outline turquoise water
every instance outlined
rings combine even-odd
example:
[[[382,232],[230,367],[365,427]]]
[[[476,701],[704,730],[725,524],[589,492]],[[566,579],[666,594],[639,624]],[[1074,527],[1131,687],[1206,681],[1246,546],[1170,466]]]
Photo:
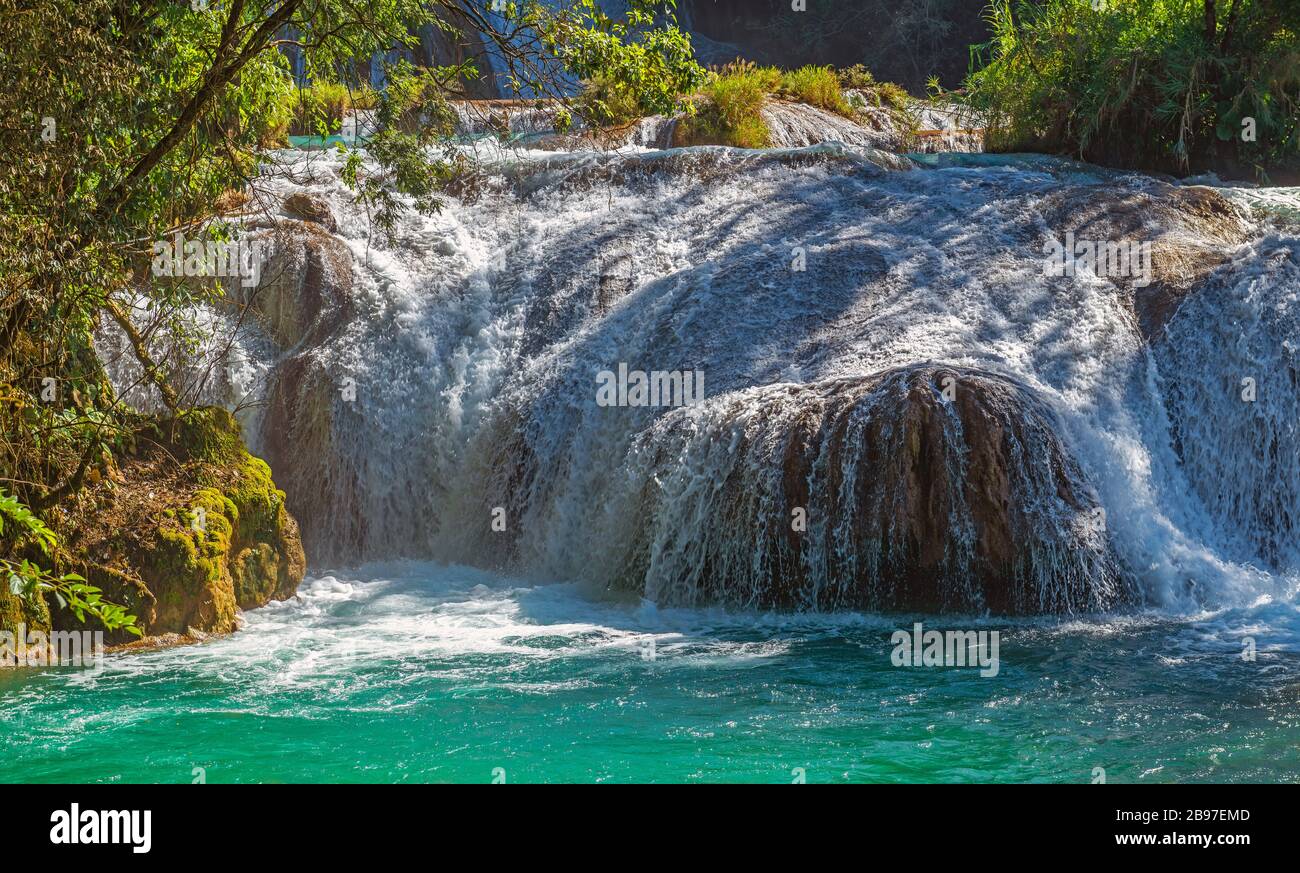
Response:
[[[291,147],[298,149],[315,150],[332,148],[338,145],[353,147],[364,141],[355,136],[346,136],[335,134],[325,137],[314,135],[291,135],[287,137]]]
[[[250,613],[241,633],[202,645],[111,657],[100,675],[68,669],[0,673],[0,781],[193,782],[402,781],[507,782],[791,782],[912,781],[1013,781],[1090,782],[1100,766],[1109,782],[1300,780],[1300,614],[1295,603],[1262,601],[1251,608],[1188,616],[1146,613],[1064,621],[845,615],[807,617],[664,609],[600,598],[568,584],[535,585],[469,569],[405,563],[308,579],[298,599]],[[981,678],[977,668],[894,668],[890,635],[920,619],[930,627],[999,630],[1001,665],[997,677]],[[1254,663],[1240,657],[1247,635],[1257,640]]]

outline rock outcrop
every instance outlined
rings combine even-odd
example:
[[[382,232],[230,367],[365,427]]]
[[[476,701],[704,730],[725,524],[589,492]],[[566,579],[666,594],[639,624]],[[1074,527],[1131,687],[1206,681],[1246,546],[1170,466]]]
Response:
[[[1130,293],[1136,320],[1145,339],[1155,340],[1187,294],[1230,258],[1234,248],[1248,239],[1249,227],[1243,211],[1213,188],[1175,185],[1158,181],[1141,189],[1122,190],[1094,187],[1082,192],[1074,189],[1048,197],[1042,207],[1045,223],[1059,240],[1071,233],[1076,240],[1149,243],[1151,273],[1148,284],[1135,283],[1136,276],[1116,277],[1118,283]]]
[[[319,361],[319,348],[338,342],[357,312],[353,296],[353,260],[345,242],[313,223],[286,221],[277,223],[267,236],[270,254],[257,287],[251,290],[244,302],[283,355],[273,378],[266,387],[261,448],[285,490],[301,505],[331,505],[336,516],[353,520],[364,529],[351,534],[334,531],[326,538],[309,527],[305,532],[307,550],[325,562],[346,554],[364,533],[365,515],[349,504],[346,495],[358,490],[348,484],[359,474],[342,460],[335,444],[335,416],[348,414],[342,391],[344,374],[331,372]]]
[[[1027,387],[1005,377],[970,369],[923,363],[866,377],[800,385],[779,385],[722,395],[700,409],[682,409],[662,418],[638,440],[633,454],[648,465],[639,504],[648,525],[623,562],[627,572],[614,582],[662,603],[687,606],[717,601],[752,608],[984,611],[1019,614],[1103,610],[1129,597],[1107,541],[1105,518],[1095,493],[1062,440],[1055,416]]]
[[[280,221],[263,238],[269,250],[257,286],[247,290],[239,303],[249,305],[254,315],[278,346],[287,350],[299,345],[312,346],[328,340],[352,314],[351,300],[347,292],[351,286],[352,260],[347,246],[317,221]],[[286,198],[284,210],[289,211],[296,194]]]
[[[330,231],[337,231],[337,223],[328,205],[323,198],[303,192],[295,192],[283,200],[282,208],[290,216],[315,223]]]
[[[857,118],[852,119],[806,104],[781,100],[772,100],[762,110],[762,115],[771,133],[773,145],[788,148],[797,148],[829,142],[839,142],[849,146],[866,147],[896,152],[907,151],[910,133],[886,110],[865,107],[859,110]]]
[[[285,506],[285,494],[274,486],[267,463],[250,455],[244,446],[238,424],[228,412],[215,408],[202,408],[145,429],[134,438],[134,451],[112,461],[110,472],[81,494],[75,514],[87,523],[74,525],[64,544],[72,568],[103,590],[106,599],[126,605],[148,637],[229,633],[237,627],[237,612],[293,596],[305,572],[306,563],[296,523]],[[53,618],[54,627],[80,628],[74,617],[56,608]],[[133,638],[119,632],[111,641],[126,642]]]

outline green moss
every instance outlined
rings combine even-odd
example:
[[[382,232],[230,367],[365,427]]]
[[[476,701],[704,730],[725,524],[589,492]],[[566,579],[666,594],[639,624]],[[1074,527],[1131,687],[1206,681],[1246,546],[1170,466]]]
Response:
[[[23,624],[29,630],[49,631],[51,627],[51,619],[49,610],[43,598],[38,595],[33,603],[11,593],[6,580],[0,580],[0,630],[16,633],[18,626]]]
[[[183,632],[192,626],[205,631],[226,632],[234,628],[234,601],[226,565],[228,559],[233,522],[222,513],[227,502],[219,493],[201,492],[196,507],[205,509],[201,528],[195,524],[197,513],[185,513],[185,524],[169,518],[160,524],[150,544],[138,558],[140,574],[156,597],[155,613],[150,624],[150,632],[168,631]]]
[[[201,631],[226,632],[234,628],[236,609],[262,606],[272,598],[292,595],[306,567],[295,523],[285,509],[285,493],[276,489],[268,465],[246,451],[237,421],[223,409],[197,409],[168,425],[172,438],[171,453],[183,463],[198,487],[183,505],[162,510],[156,528],[132,561],[156,600],[153,619],[149,623],[149,633],[182,632],[192,627]]]
[[[248,455],[242,465],[237,469],[226,493],[236,509],[239,539],[250,540],[272,534],[282,526],[282,517],[284,513],[285,494],[274,486],[269,466],[262,460]]]
[[[237,603],[254,603],[269,600],[274,593],[279,574],[279,557],[270,544],[264,542],[242,551],[232,564],[231,571],[235,596]]]
[[[239,464],[249,455],[243,444],[239,425],[236,419],[226,410],[213,407],[204,407],[190,411],[172,422],[173,440],[186,457],[193,460],[207,462],[214,465],[226,466]]]

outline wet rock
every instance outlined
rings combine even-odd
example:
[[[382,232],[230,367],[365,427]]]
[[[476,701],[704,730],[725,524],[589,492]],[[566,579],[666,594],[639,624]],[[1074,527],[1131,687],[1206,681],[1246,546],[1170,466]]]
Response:
[[[1150,245],[1151,274],[1145,286],[1131,277],[1116,277],[1116,283],[1129,293],[1138,327],[1148,341],[1156,339],[1187,294],[1230,258],[1234,248],[1246,240],[1250,232],[1247,218],[1240,209],[1214,188],[1155,183],[1137,189],[1106,185],[1058,192],[1045,199],[1043,214],[1048,230],[1060,240],[1072,233],[1074,239],[1110,243],[1131,242]]]
[[[270,253],[262,267],[259,284],[243,299],[280,348],[288,350],[300,345],[316,345],[328,339],[351,317],[353,307],[350,294],[353,282],[351,253],[343,242],[314,224],[280,221],[263,239]]]
[[[895,118],[886,111],[878,109],[863,109],[857,121],[814,106],[795,102],[772,100],[761,111],[770,133],[775,147],[796,148],[837,141],[850,146],[872,148],[895,152],[907,150],[908,135]]]
[[[282,205],[283,211],[290,216],[317,224],[331,232],[337,230],[336,220],[328,204],[323,198],[303,192],[294,192],[286,197]]]
[[[370,522],[362,496],[366,491],[361,485],[364,474],[352,462],[355,455],[340,443],[340,434],[355,434],[362,428],[354,402],[348,401],[346,376],[333,374],[306,348],[282,363],[268,392],[263,425],[264,453],[294,505],[315,507],[303,532],[305,547],[316,561],[327,563],[358,555],[368,539]]]
[[[682,409],[660,419],[640,440],[634,452],[652,473],[639,497],[643,518],[651,520],[624,560],[628,571],[614,582],[663,604],[723,603],[750,608],[910,610],[1028,614],[1101,610],[1115,606],[1130,595],[1107,541],[1104,512],[1062,437],[1055,416],[1027,387],[1005,377],[969,369],[922,364],[861,378],[753,389],[718,397],[702,409]]]

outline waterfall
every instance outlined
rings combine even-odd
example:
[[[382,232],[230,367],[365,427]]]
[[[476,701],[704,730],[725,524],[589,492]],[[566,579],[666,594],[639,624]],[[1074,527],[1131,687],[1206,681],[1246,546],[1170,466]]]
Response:
[[[1300,308],[1300,238],[1272,233],[1258,240],[1240,254],[1230,269],[1212,279],[1181,306],[1155,349],[1171,419],[1173,443],[1194,494],[1214,520],[1224,554],[1232,559],[1283,571],[1300,569]]]
[[[301,523],[309,557],[318,567],[403,555],[501,568],[539,579],[577,579],[666,603],[809,609],[926,609],[999,612],[1094,611],[1131,603],[1219,606],[1293,588],[1300,500],[1295,297],[1300,288],[1297,226],[1253,208],[1248,192],[1191,188],[1053,159],[953,155],[931,170],[865,146],[824,145],[753,152],[712,147],[608,153],[499,152],[476,185],[434,216],[402,215],[393,244],[371,236],[331,153],[279,153],[294,172],[263,181],[273,198],[304,191],[327,201],[339,224],[335,234],[281,219],[281,265],[253,297],[254,313],[233,330],[239,377],[258,404],[243,413],[254,448],[266,456]],[[1083,270],[1061,276],[1044,267],[1045,241],[1066,234],[1151,242],[1155,275],[1148,286]],[[692,405],[598,403],[599,374],[619,371],[702,375],[706,397]],[[1240,400],[1243,378],[1254,378],[1254,400]]]
[[[1115,574],[1095,494],[1060,442],[1053,415],[1023,385],[978,371],[922,364],[864,378],[769,386],[728,394],[702,411],[678,410],[657,420],[634,443],[626,476],[634,497],[622,518],[645,518],[644,531],[611,574],[627,580],[657,602],[696,604],[722,601],[748,607],[894,609],[906,607],[969,612],[1095,611],[1113,606],[1127,595]]]

